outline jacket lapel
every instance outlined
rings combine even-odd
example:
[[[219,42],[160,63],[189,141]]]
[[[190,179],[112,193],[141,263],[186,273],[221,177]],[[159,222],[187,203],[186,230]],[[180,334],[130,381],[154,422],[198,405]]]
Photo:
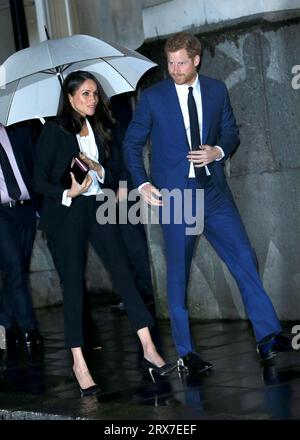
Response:
[[[101,142],[99,134],[94,131],[95,140],[98,150],[99,163],[102,163],[104,159],[103,148],[101,148]]]
[[[205,79],[202,75],[199,75],[200,89],[201,93],[202,109],[202,144],[206,144],[211,119],[212,111],[211,111],[213,103],[213,97],[208,85]]]
[[[200,89],[201,93],[202,109],[202,144],[205,144],[207,139],[211,118],[212,112],[211,110],[214,102],[212,92],[209,87],[203,76],[199,74]],[[171,109],[174,119],[174,123],[173,127],[179,131],[179,135],[186,140],[187,145],[188,144],[188,140],[185,128],[183,116],[182,114],[178,97],[174,83],[170,80],[167,86],[167,93],[168,95],[166,100],[170,109]]]
[[[184,123],[184,121],[176,89],[175,85],[173,81],[169,80],[168,85],[168,89],[167,91],[168,95],[166,101],[172,113],[174,121],[172,128],[172,130],[178,130],[178,136],[185,140],[185,141],[188,146],[188,140]]]

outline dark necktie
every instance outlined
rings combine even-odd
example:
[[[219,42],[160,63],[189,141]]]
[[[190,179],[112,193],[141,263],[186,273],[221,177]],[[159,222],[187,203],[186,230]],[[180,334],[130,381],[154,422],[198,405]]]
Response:
[[[0,142],[0,163],[1,167],[8,193],[11,199],[16,200],[18,200],[21,194],[21,191],[8,158],[4,148]]]
[[[201,140],[200,133],[198,116],[197,109],[193,94],[193,87],[189,87],[188,100],[188,108],[190,124],[191,146],[191,150],[199,150],[199,146],[201,145]],[[194,167],[196,177],[201,184],[204,185],[207,179],[206,171],[204,167],[198,168]]]

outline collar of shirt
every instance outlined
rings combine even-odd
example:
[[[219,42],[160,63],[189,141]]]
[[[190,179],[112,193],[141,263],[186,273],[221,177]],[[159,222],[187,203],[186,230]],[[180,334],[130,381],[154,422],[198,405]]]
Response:
[[[193,87],[193,94],[195,101],[197,109],[199,124],[201,138],[202,140],[202,103],[200,85],[199,79],[197,74],[197,77],[194,82],[194,83],[190,85],[186,84],[178,85],[175,82],[175,86],[178,97],[181,110],[183,117],[184,123],[189,144],[190,146],[190,125],[188,109],[188,105],[187,103],[188,99],[189,87]]]

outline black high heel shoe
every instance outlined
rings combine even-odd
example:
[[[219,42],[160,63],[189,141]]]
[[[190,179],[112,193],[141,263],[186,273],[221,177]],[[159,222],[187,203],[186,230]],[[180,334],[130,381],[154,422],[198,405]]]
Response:
[[[154,376],[153,373],[154,372],[160,376],[165,376],[172,372],[176,367],[178,365],[175,363],[167,363],[161,367],[159,367],[156,365],[152,363],[145,358],[144,357],[141,364],[144,369],[148,371],[150,375],[153,382],[155,383],[156,381]]]
[[[79,388],[81,397],[91,396],[99,394],[101,391],[101,390],[97,384],[94,385],[84,389],[82,388],[81,387],[75,374],[73,370],[72,373],[72,374]]]

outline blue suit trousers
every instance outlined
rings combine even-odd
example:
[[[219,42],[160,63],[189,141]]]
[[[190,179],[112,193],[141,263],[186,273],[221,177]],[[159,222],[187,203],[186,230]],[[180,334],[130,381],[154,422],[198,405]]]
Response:
[[[281,327],[271,301],[264,289],[258,272],[256,257],[251,245],[237,209],[232,200],[226,195],[210,180],[204,190],[204,235],[220,257],[225,263],[238,285],[246,313],[252,325],[256,341],[259,341],[269,334],[281,332]],[[186,235],[186,225],[184,221],[179,224],[172,219],[168,224],[162,224],[165,245],[167,264],[167,292],[173,339],[179,355],[182,356],[194,350],[189,324],[189,319],[186,301],[187,284],[197,235]],[[192,190],[193,210],[195,209],[197,184],[195,179],[189,179],[188,188]]]

